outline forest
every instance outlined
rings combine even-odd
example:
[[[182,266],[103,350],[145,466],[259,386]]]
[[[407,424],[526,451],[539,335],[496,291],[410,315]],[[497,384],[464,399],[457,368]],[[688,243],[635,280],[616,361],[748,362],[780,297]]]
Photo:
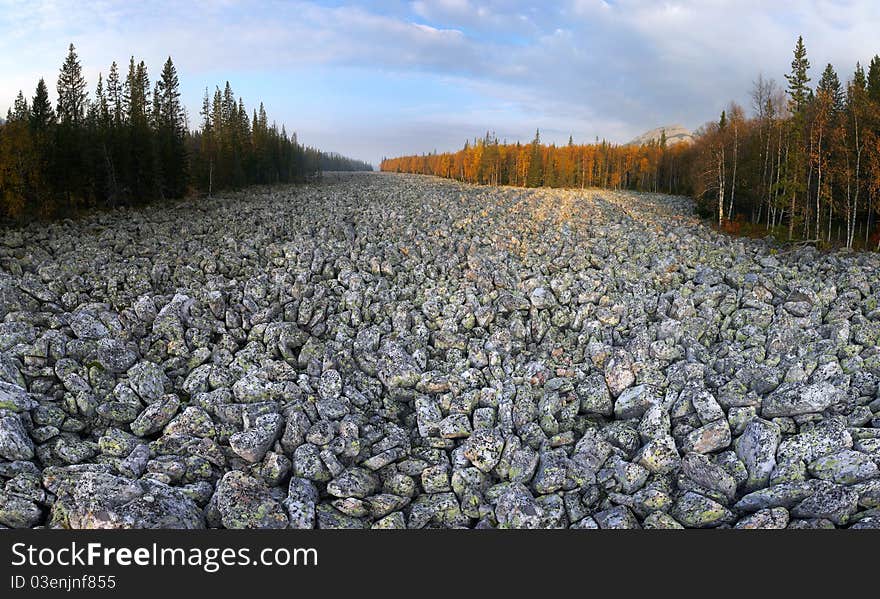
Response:
[[[477,183],[537,187],[595,187],[692,195],[696,199],[699,212],[729,232],[763,236],[770,234],[779,239],[852,248],[880,249],[878,218],[880,186],[880,57],[871,58],[867,71],[859,61],[844,83],[831,64],[825,66],[815,87],[811,87],[810,63],[802,36],[795,45],[791,67],[783,85],[759,75],[750,89],[751,113],[734,101],[716,119],[697,130],[694,143],[668,147],[663,139],[640,146],[611,144],[605,141],[578,146],[570,139],[566,146],[542,145],[538,133],[530,144],[499,143],[492,134],[465,144],[461,151],[384,159],[380,168],[386,171],[423,173]]]
[[[91,97],[75,47],[71,44],[56,81],[57,102],[53,107],[47,83],[41,78],[30,99],[21,91],[0,126],[0,219],[71,217],[86,208],[109,208],[175,199],[256,184],[303,182],[326,170],[373,170],[369,164],[299,144],[295,135],[270,120],[262,103],[249,114],[242,98],[236,97],[229,82],[204,95],[198,128],[191,129],[181,99],[179,76],[170,56],[152,85],[145,62],[130,58],[126,74],[113,61],[105,78],[101,73]]]
[[[384,159],[381,164],[382,171],[428,174],[472,183],[529,187],[593,187],[674,193],[683,193],[687,184],[686,171],[689,148],[682,143],[668,147],[664,138],[644,145],[617,145],[604,141],[583,145],[574,143],[572,137],[566,146],[546,145],[541,143],[539,131],[531,143],[501,143],[494,134],[487,133],[484,138],[466,142],[464,148],[458,152],[438,153]]]

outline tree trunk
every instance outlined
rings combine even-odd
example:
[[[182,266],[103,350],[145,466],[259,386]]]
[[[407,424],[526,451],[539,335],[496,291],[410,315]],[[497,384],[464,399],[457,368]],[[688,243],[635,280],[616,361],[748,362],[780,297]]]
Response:
[[[816,238],[818,239],[820,235],[820,200],[822,185],[822,145],[823,131],[820,129],[818,144],[818,152],[819,156],[817,180],[816,207]]]
[[[718,193],[718,224],[721,228],[724,218],[724,194],[725,190],[724,163],[724,151],[722,146],[719,156],[718,165],[718,182],[719,186]]]
[[[847,247],[851,249],[853,245],[858,206],[859,194],[860,187],[859,182],[860,174],[861,144],[859,138],[859,124],[857,111],[854,109],[854,127],[856,154],[855,177],[855,188],[854,193],[852,214],[851,216],[852,222],[851,226],[848,230]]]
[[[734,206],[734,200],[736,185],[736,180],[738,156],[738,127],[734,121],[734,137],[733,160],[733,164],[731,181],[730,198],[728,212],[728,219],[733,218]]]

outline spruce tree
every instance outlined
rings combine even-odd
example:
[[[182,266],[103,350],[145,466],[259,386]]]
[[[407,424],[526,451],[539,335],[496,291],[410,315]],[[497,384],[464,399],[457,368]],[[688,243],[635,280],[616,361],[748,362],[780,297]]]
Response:
[[[46,132],[55,122],[55,114],[51,103],[48,96],[48,90],[44,80],[41,78],[38,83],[32,100],[31,115],[30,120],[32,131],[37,132]]]
[[[880,56],[875,55],[871,60],[867,76],[867,92],[870,99],[874,102],[880,103]]]
[[[793,113],[800,113],[806,105],[811,93],[808,84],[811,80],[808,75],[810,64],[806,54],[806,50],[802,36],[799,36],[794,52],[794,57],[791,64],[791,73],[785,76],[788,82],[788,93],[790,97],[789,105]]]
[[[181,197],[186,190],[187,166],[187,158],[184,137],[185,131],[184,114],[180,100],[179,81],[175,67],[170,56],[165,63],[156,88],[155,99],[158,108],[157,127],[160,166],[163,177],[163,194],[169,197]]]
[[[542,184],[543,168],[541,152],[540,132],[536,129],[536,135],[532,142],[528,170],[526,178],[526,187],[540,187]]]
[[[27,123],[30,117],[30,110],[26,99],[22,91],[20,89],[14,102],[13,109],[11,113],[11,120]]]
[[[867,88],[867,79],[864,70],[859,61],[858,63],[857,61],[855,71],[853,77],[852,83],[858,90],[865,91]]]
[[[74,45],[70,43],[68,55],[61,68],[57,84],[58,102],[58,116],[62,123],[77,126],[82,123],[85,114],[87,97],[86,82],[82,74],[82,69]]]
[[[843,108],[844,100],[844,96],[840,81],[832,65],[829,63],[824,70],[817,86],[817,93],[824,93],[831,101],[834,110],[838,111]]]
[[[58,100],[57,113],[59,120],[56,137],[56,147],[58,159],[55,164],[55,179],[58,183],[59,189],[64,196],[68,211],[73,211],[77,205],[85,199],[88,168],[86,164],[87,149],[85,145],[85,115],[87,100],[86,84],[74,45],[70,44],[68,54],[60,70],[57,85]]]
[[[107,80],[107,101],[110,112],[113,118],[114,124],[118,126],[122,121],[124,111],[121,85],[119,80],[118,67],[117,63],[113,61],[110,68]]]

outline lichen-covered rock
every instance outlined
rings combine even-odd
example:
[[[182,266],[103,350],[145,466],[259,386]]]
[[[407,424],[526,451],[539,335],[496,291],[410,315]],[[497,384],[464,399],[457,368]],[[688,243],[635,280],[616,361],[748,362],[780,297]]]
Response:
[[[581,411],[587,414],[594,414],[609,417],[613,412],[614,404],[607,384],[602,374],[598,373],[594,373],[588,377],[581,383],[577,386],[577,392],[580,399],[580,407]]]
[[[176,395],[166,395],[148,406],[130,425],[131,432],[140,437],[145,437],[153,434],[159,431],[172,420],[180,406],[180,401]]]
[[[21,412],[30,410],[37,406],[37,402],[31,398],[23,387],[9,382],[0,381],[0,410],[7,410],[15,412]]]
[[[313,483],[307,479],[292,477],[289,483],[288,498],[283,502],[288,511],[290,528],[303,529],[313,529],[316,525],[316,507],[319,500],[319,492]]]
[[[7,413],[5,416],[0,410],[0,457],[9,461],[24,460],[31,460],[34,456],[34,445],[23,425],[20,417],[14,413]]]
[[[854,490],[845,486],[824,481],[820,481],[815,487],[813,493],[795,506],[791,511],[791,515],[798,518],[826,518],[838,526],[848,524],[850,517],[858,510],[858,493]]]
[[[791,247],[780,253],[772,241],[725,236],[699,221],[688,198],[617,191],[493,188],[398,174],[327,174],[309,185],[242,190],[204,200],[87,215],[74,221],[26,223],[0,232],[0,526],[6,527],[503,528],[869,528],[877,525],[880,506],[880,307],[880,254]]]
[[[135,480],[97,471],[73,471],[68,474],[62,474],[58,482],[50,487],[58,496],[52,507],[51,522],[56,527],[80,529],[162,528],[183,529],[196,529],[205,527],[202,511],[184,491],[150,479]]]
[[[477,468],[483,472],[489,472],[496,466],[501,458],[502,452],[504,448],[504,437],[497,431],[493,429],[480,429],[471,434],[464,444],[463,455]]]
[[[844,400],[845,394],[828,381],[824,381],[810,385],[788,384],[785,388],[781,387],[769,395],[762,404],[761,412],[764,418],[770,418],[799,415],[820,412]]]
[[[867,481],[878,477],[878,467],[874,459],[863,453],[850,450],[841,450],[841,451],[821,457],[810,463],[808,467],[811,474],[817,478],[843,484],[852,484]]]
[[[282,430],[283,420],[280,415],[273,413],[260,415],[248,430],[235,433],[229,437],[229,445],[234,452],[250,463],[255,463],[261,461]]]
[[[376,492],[379,486],[379,482],[376,476],[369,470],[357,467],[353,467],[346,470],[327,484],[327,492],[336,497],[346,498],[351,497],[364,498]]]
[[[735,524],[734,528],[739,529],[784,529],[788,526],[790,519],[788,511],[784,508],[778,507],[776,508],[764,509],[744,517]]]
[[[10,492],[0,491],[0,525],[11,528],[30,528],[40,523],[43,516],[43,512],[37,503],[27,498]]]
[[[688,491],[680,496],[676,501],[672,509],[671,513],[675,519],[687,528],[703,528],[712,527],[731,522],[734,518],[733,513],[721,504],[703,495]]]
[[[523,529],[532,529],[541,527],[543,516],[543,511],[538,505],[529,490],[522,483],[511,483],[500,496],[495,507],[495,515],[500,528]]]
[[[144,361],[135,365],[128,370],[128,378],[130,386],[139,397],[146,403],[151,403],[160,399],[165,393],[167,379],[162,368],[153,362]]]
[[[630,509],[625,506],[618,506],[596,513],[593,517],[597,523],[600,529],[637,529],[641,528],[637,519]]]
[[[630,388],[621,388],[617,396],[614,406],[614,414],[616,418],[623,419],[640,418],[657,399],[652,390],[647,385],[640,385]]]
[[[623,350],[619,350],[612,353],[605,365],[605,380],[612,396],[617,397],[626,389],[630,387],[635,381],[635,376],[632,370],[633,364],[632,358],[629,353]]]
[[[735,446],[736,454],[743,463],[748,471],[747,490],[754,490],[766,486],[770,476],[776,464],[776,453],[781,437],[781,431],[777,424],[763,419],[755,418],[747,424],[741,436],[736,439]]]
[[[281,504],[260,481],[239,471],[230,471],[225,474],[218,484],[214,497],[223,527],[231,529],[286,528],[289,523],[287,513]]]

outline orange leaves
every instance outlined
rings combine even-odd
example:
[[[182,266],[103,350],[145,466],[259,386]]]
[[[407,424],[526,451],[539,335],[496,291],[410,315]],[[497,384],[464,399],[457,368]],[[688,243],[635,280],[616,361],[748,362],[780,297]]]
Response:
[[[484,139],[469,141],[460,151],[407,156],[385,159],[380,166],[382,171],[434,175],[476,184],[581,188],[591,187],[622,188],[659,192],[663,181],[663,191],[683,192],[683,189],[672,188],[672,181],[681,182],[684,178],[676,171],[687,163],[680,158],[689,150],[686,144],[665,147],[657,142],[639,146],[618,146],[604,142],[592,144],[576,145],[572,142],[563,146],[501,143],[488,134]],[[539,161],[538,167],[532,164]]]

